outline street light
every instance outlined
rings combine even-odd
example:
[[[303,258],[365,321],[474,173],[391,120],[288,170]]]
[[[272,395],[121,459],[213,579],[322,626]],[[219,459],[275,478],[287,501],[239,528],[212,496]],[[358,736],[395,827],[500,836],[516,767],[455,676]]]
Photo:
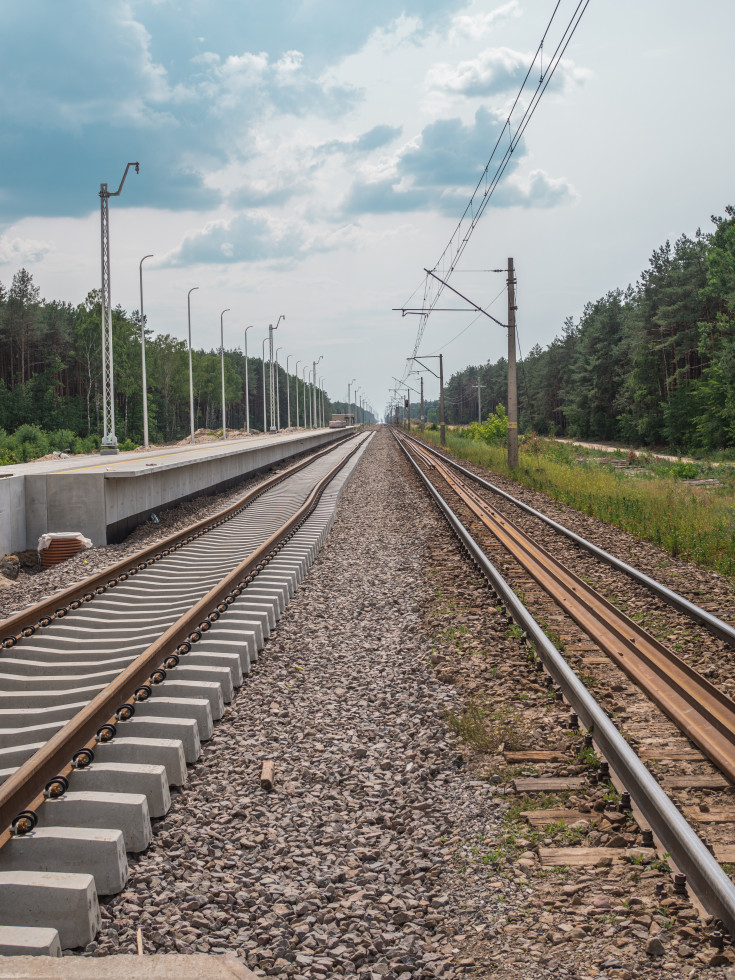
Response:
[[[356,380],[354,377],[351,382],[348,383],[348,387],[347,410],[347,415],[351,414],[350,411],[351,406],[350,397],[350,390],[352,386]]]
[[[225,378],[224,355],[223,322],[223,318],[224,312],[229,312],[229,307],[221,312],[221,373],[222,395],[222,419],[223,439],[227,439],[226,424],[226,413],[225,390]]]
[[[147,400],[147,383],[146,370],[145,347],[145,321],[143,303],[143,283],[142,270],[143,262],[148,258],[153,257],[152,253],[143,257],[140,261],[139,267],[140,281],[140,309],[141,331],[142,373],[143,416],[144,426],[144,445],[147,449],[149,443],[148,419]]]
[[[270,387],[270,431],[275,431],[274,420],[275,409],[274,402],[274,380],[273,363],[274,359],[273,338],[273,332],[278,329],[282,319],[285,319],[285,315],[280,315],[275,327],[269,324],[269,365]]]
[[[119,186],[116,192],[109,192],[107,183],[101,183],[99,194],[101,205],[101,311],[102,345],[103,401],[103,436],[99,454],[115,454],[119,452],[117,439],[115,433],[114,405],[113,348],[112,314],[110,284],[109,198],[120,195],[130,167],[134,167],[139,174],[139,162],[128,163]]]
[[[289,360],[292,355],[287,355],[286,372],[286,377],[287,399],[287,424],[286,428],[290,430],[290,389]]]
[[[296,402],[296,413],[295,426],[298,430],[299,426],[299,399],[298,382],[299,378],[298,373],[298,368],[301,361],[296,361],[295,368],[295,376],[296,384],[295,388]]]
[[[316,423],[317,415],[316,392],[316,366],[320,363],[323,358],[321,354],[317,361],[313,361],[312,386],[313,414],[313,418]]]
[[[191,323],[190,300],[191,293],[200,287],[192,287],[189,291],[187,297],[188,319],[189,358],[189,377],[190,399],[190,440],[192,445],[195,445],[194,426],[194,408],[193,385],[192,350],[191,335]]]
[[[263,433],[265,433],[267,425],[266,406],[266,384],[265,361],[265,344],[268,340],[270,336],[270,326],[269,328],[269,335],[263,340],[262,349],[262,368],[263,390]]]
[[[246,413],[246,434],[250,435],[249,408],[249,389],[248,366],[248,357],[247,334],[248,330],[255,328],[251,325],[245,328],[244,335],[245,371],[245,391]]]
[[[279,378],[280,371],[279,368],[278,353],[284,348],[280,347],[275,351],[276,375],[276,406],[277,428],[280,432],[280,401]]]

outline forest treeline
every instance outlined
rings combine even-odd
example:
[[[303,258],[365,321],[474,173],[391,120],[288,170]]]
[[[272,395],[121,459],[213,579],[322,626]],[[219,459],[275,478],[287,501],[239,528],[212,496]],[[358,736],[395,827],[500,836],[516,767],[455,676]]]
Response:
[[[42,299],[30,273],[23,268],[15,274],[9,288],[0,283],[0,428],[10,432],[27,423],[48,430],[68,430],[80,436],[103,435],[100,293],[93,290],[82,305]],[[185,341],[146,329],[146,366],[150,441],[171,441],[184,437],[190,430],[188,346]],[[118,442],[143,442],[141,343],[139,311],[129,314],[118,306],[113,313],[113,355],[115,394],[115,426]],[[195,428],[222,428],[220,350],[192,351],[195,416]],[[246,423],[244,354],[238,349],[225,351],[225,397],[228,428],[243,429]],[[286,427],[289,396],[292,425],[296,420],[296,400],[298,396],[299,424],[304,425],[304,384],[291,374],[288,394],[284,367],[279,368],[276,385],[281,427]],[[251,429],[263,431],[263,363],[260,357],[248,357],[248,389]],[[327,421],[333,408],[325,395],[324,412]],[[269,407],[270,390],[267,386],[266,402]]]
[[[635,286],[615,290],[586,306],[578,323],[568,318],[561,332],[544,350],[537,344],[518,365],[520,430],[649,446],[666,445],[679,452],[714,451],[735,445],[735,208],[727,207],[725,217],[712,217],[714,231],[682,237],[655,250]],[[468,367],[452,376],[444,392],[447,422],[462,425],[477,420],[477,379],[481,385],[483,418],[499,404],[507,405],[507,360],[501,359],[495,363]],[[436,403],[431,403],[426,414],[430,422],[437,419]]]

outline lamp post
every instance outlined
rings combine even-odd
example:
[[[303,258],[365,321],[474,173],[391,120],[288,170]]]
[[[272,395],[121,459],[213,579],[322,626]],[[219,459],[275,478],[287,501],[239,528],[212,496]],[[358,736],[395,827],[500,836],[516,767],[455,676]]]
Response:
[[[287,424],[286,428],[290,430],[290,386],[289,363],[290,357],[294,355],[288,355],[286,365],[286,378],[287,400]]]
[[[147,382],[145,352],[145,322],[143,302],[143,283],[142,270],[143,262],[148,258],[153,257],[152,253],[143,257],[140,261],[139,267],[140,283],[140,309],[141,331],[142,374],[143,415],[144,429],[144,445],[147,449],[149,443],[148,419],[147,400]]]
[[[352,384],[357,380],[353,378],[351,382],[348,383],[348,387],[347,410],[347,414],[350,414],[351,405],[350,396],[350,392]]]
[[[189,359],[189,382],[190,404],[190,440],[192,445],[195,445],[194,426],[194,407],[193,384],[192,348],[191,337],[191,323],[190,300],[191,293],[200,287],[192,287],[189,291],[187,297],[188,321]]]
[[[110,283],[109,197],[120,195],[130,167],[134,167],[139,174],[139,162],[128,163],[119,186],[116,192],[109,192],[107,183],[101,183],[99,194],[101,205],[101,312],[102,346],[103,400],[103,437],[100,449],[100,454],[115,454],[119,452],[117,439],[115,433],[114,406],[113,349],[112,315]]]
[[[229,312],[229,307],[221,312],[221,376],[222,398],[222,421],[223,439],[227,439],[226,424],[226,412],[225,389],[224,345],[223,330],[223,320],[224,312]]]
[[[299,400],[298,379],[299,381],[298,368],[301,361],[296,361],[295,368],[295,378],[296,386],[295,384],[296,407],[296,418],[295,420],[296,428],[299,428]]]
[[[270,334],[269,330],[269,337],[264,338],[262,346],[262,368],[263,390],[263,432],[265,433],[267,425],[266,404],[266,383],[265,360],[265,344],[269,338]]]
[[[276,373],[276,406],[277,428],[280,432],[280,401],[279,380],[280,368],[278,358],[279,351],[284,348],[278,347],[275,353]]]
[[[245,392],[246,414],[246,434],[250,435],[249,408],[249,389],[248,366],[248,357],[247,334],[248,330],[254,327],[251,325],[245,328],[244,335],[245,371]]]
[[[316,394],[316,366],[320,363],[323,358],[321,354],[317,361],[313,361],[312,386],[313,414],[313,418],[316,424],[317,415]]]
[[[275,414],[274,393],[274,375],[273,366],[274,360],[273,337],[273,332],[278,329],[282,319],[285,319],[285,315],[280,315],[275,327],[269,324],[269,366],[270,388],[270,432],[276,431],[274,423]]]

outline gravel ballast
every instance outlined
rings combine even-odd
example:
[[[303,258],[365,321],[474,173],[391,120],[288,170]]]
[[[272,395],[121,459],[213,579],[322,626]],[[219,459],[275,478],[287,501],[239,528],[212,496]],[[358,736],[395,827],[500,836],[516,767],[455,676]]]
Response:
[[[486,590],[408,468],[387,429],[379,430],[348,483],[327,543],[242,688],[164,820],[157,822],[152,847],[131,861],[131,876],[125,892],[103,905],[103,929],[87,955],[136,954],[139,929],[145,952],[236,952],[258,975],[309,980],[341,976],[410,980],[434,977],[502,977],[517,980],[545,977],[626,979],[645,976],[728,978],[731,969],[688,962],[660,941],[664,955],[647,956],[644,940],[633,946],[614,923],[615,899],[626,892],[591,873],[579,900],[570,877],[534,878],[527,859],[499,868],[486,860],[502,833],[507,802],[468,760],[470,752],[446,731],[446,712],[460,712],[468,689],[477,684],[492,694],[493,678],[502,696],[503,684],[489,657],[496,655],[512,688],[514,655],[506,625],[478,612]],[[463,667],[451,632],[461,623],[484,632],[487,675],[480,677],[476,655]],[[260,789],[262,761],[274,760],[275,791]],[[453,575],[462,576],[462,611],[450,594]],[[448,656],[457,657],[454,681],[448,668]],[[610,897],[592,908],[603,888]]]

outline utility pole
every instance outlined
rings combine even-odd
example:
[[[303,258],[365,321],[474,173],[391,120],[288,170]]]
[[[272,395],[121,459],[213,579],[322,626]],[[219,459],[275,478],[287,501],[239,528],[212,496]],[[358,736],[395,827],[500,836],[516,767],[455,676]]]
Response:
[[[103,438],[101,442],[100,454],[115,454],[119,452],[117,439],[115,433],[114,404],[113,349],[113,340],[110,275],[109,197],[120,195],[130,167],[134,167],[139,174],[139,162],[128,163],[119,186],[116,192],[109,192],[107,183],[101,183],[99,194],[101,205],[101,308],[103,395]]]
[[[423,434],[424,431],[425,420],[424,401],[424,389],[423,374],[420,377],[420,429]]]
[[[509,256],[508,261],[508,414],[508,467],[515,470],[518,466],[518,408],[516,358],[516,319],[514,261]]]
[[[472,386],[477,388],[478,394],[478,423],[482,424],[481,409],[481,388],[486,386],[480,383],[479,375],[478,374],[477,384]]]

